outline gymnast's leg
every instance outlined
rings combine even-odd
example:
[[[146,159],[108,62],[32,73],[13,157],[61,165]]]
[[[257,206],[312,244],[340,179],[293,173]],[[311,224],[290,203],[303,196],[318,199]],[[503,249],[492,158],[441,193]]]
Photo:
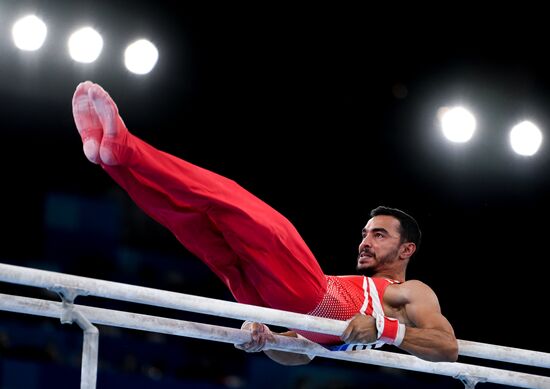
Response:
[[[315,258],[292,224],[283,216],[233,181],[156,149],[128,132],[111,97],[97,84],[87,82],[79,85],[73,98],[73,112],[76,124],[83,141],[84,153],[90,161],[100,164],[115,181],[125,189],[138,206],[153,218],[171,230],[182,244],[206,263],[231,290],[237,301],[305,313],[316,307],[326,291],[326,279]]]

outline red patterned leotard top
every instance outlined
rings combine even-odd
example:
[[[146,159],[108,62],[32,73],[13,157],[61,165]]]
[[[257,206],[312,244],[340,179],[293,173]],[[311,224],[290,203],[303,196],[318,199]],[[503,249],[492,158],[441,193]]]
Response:
[[[383,278],[378,278],[359,276],[326,276],[327,280],[327,290],[325,295],[317,307],[312,311],[308,313],[309,315],[340,320],[348,320],[358,313],[369,315],[384,315],[383,304],[383,297],[387,286],[391,284],[399,283],[399,281]],[[299,330],[294,330],[299,334],[312,341],[324,345],[333,345],[342,343],[341,339],[336,336]]]

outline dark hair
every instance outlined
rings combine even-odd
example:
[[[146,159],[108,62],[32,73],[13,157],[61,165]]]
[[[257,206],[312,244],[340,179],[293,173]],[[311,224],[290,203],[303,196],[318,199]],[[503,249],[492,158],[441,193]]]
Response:
[[[372,217],[382,215],[386,215],[394,217],[400,222],[400,228],[401,242],[411,242],[416,244],[418,250],[421,240],[421,232],[419,226],[417,222],[413,217],[406,213],[398,209],[384,206],[379,206],[371,210],[370,215]]]

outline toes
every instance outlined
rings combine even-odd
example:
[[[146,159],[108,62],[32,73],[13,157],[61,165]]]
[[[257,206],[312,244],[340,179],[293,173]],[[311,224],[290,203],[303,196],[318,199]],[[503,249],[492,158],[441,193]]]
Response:
[[[88,96],[91,101],[103,128],[104,135],[111,137],[115,137],[118,133],[117,119],[118,117],[118,110],[115,103],[106,91],[100,86],[96,84],[92,84],[88,90]]]
[[[79,133],[81,133],[95,129],[101,128],[101,124],[90,99],[88,96],[88,91],[93,84],[89,81],[79,84],[73,96],[72,102],[73,116]]]
[[[78,85],[72,99],[72,107],[74,120],[79,133],[82,139],[84,153],[89,160],[94,163],[99,163],[99,148],[103,132],[101,124],[88,95],[89,88],[93,85],[89,80]]]
[[[102,162],[106,165],[112,166],[122,164],[124,160],[124,156],[126,149],[126,141],[128,132],[122,120],[119,115],[117,106],[108,93],[100,85],[94,84],[88,90],[88,96],[98,117],[103,129],[103,136],[99,150],[99,155]]]

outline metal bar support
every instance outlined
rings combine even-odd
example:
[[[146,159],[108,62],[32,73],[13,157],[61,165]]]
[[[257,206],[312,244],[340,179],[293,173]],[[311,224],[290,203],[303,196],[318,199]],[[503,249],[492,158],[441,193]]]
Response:
[[[467,373],[463,373],[453,377],[459,380],[464,384],[465,388],[466,389],[475,389],[476,384],[478,383],[482,383],[487,382],[487,379],[483,377],[473,376]]]
[[[99,337],[99,331],[74,305],[74,301],[78,295],[83,294],[81,290],[57,286],[50,289],[61,297],[62,301],[62,311],[60,317],[61,324],[69,324],[76,323],[83,331],[83,345],[81,367],[81,389],[95,389],[97,380],[98,355]]]

